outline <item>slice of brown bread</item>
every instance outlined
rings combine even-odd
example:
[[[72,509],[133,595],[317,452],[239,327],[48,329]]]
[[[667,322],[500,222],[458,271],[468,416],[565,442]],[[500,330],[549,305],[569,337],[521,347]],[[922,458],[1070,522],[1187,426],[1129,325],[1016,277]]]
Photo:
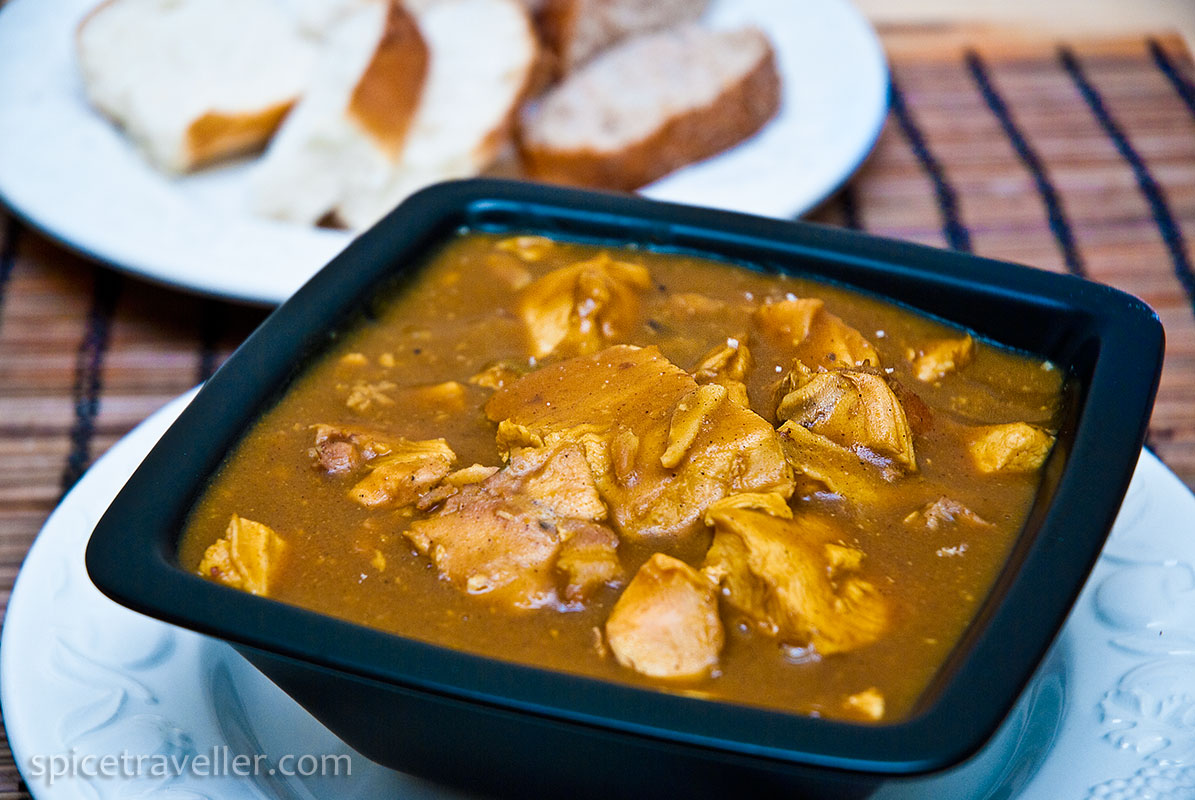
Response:
[[[546,49],[553,54],[559,74],[567,74],[601,51],[628,36],[657,31],[696,20],[708,6],[708,0],[545,0],[537,16]]]
[[[759,130],[776,113],[780,103],[780,83],[771,46],[762,32],[754,28],[715,32],[693,25],[684,25],[670,30],[628,39],[587,64],[526,109],[521,120],[518,147],[527,177],[555,182],[624,190],[636,189],[683,166],[722,152]]]

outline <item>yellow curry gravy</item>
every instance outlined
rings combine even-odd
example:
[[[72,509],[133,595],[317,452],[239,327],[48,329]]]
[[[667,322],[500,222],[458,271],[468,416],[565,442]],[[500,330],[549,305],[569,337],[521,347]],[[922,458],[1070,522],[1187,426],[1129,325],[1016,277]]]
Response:
[[[823,716],[865,721],[898,719],[907,714],[976,612],[1027,516],[1060,413],[1062,377],[1057,369],[891,304],[829,285],[756,271],[688,255],[550,241],[539,237],[461,233],[373,315],[342,334],[237,446],[193,510],[181,540],[180,561],[205,577],[385,631],[490,656],[603,678]],[[614,466],[588,465],[611,474],[598,481],[599,511],[581,526],[611,538],[617,548],[580,594],[545,592],[543,581],[514,594],[446,560],[456,530],[428,523],[467,505],[465,484],[499,480],[508,461],[542,443],[557,373],[562,385],[575,363],[598,370],[604,354],[659,366],[659,378],[638,379],[638,403],[675,391],[653,415],[660,434],[628,433],[636,422],[588,436]],[[643,644],[610,638],[656,612],[648,605],[606,630],[613,607],[657,551],[684,562],[686,598],[701,597],[719,640],[701,639],[693,648],[715,648],[709,665],[661,677],[613,651]],[[624,448],[672,447],[644,468],[674,477],[715,417],[713,406],[749,422],[763,446],[762,479],[713,477],[697,498],[674,503],[660,523],[654,508],[614,509],[636,479],[617,472]],[[795,537],[780,563],[748,565],[741,546],[712,570],[711,543],[737,520]],[[395,445],[442,441],[401,498],[360,488]],[[582,378],[569,402],[603,415],[602,381],[586,386]],[[711,497],[753,489],[715,524],[704,518]],[[806,553],[801,540],[808,519],[818,520],[817,540]],[[817,611],[801,605],[819,590],[826,596]],[[540,520],[548,548],[560,531]],[[238,519],[241,553],[228,543]],[[684,609],[664,626],[684,628]]]

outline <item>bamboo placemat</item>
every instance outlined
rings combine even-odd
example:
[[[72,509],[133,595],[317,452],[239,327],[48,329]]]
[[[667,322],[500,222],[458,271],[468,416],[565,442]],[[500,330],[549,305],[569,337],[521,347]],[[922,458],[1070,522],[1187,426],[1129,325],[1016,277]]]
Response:
[[[1148,444],[1189,486],[1195,486],[1195,257],[1195,66],[1176,36],[1048,42],[1005,31],[949,27],[884,29],[882,34],[893,68],[892,109],[875,152],[842,192],[812,215],[812,219],[1090,277],[1136,294],[1156,309],[1168,332],[1166,363]],[[265,311],[187,295],[138,281],[84,260],[55,245],[0,210],[0,613],[31,541],[57,502],[96,457],[148,414],[209,375],[264,316]],[[5,740],[0,740],[0,798],[28,798]]]

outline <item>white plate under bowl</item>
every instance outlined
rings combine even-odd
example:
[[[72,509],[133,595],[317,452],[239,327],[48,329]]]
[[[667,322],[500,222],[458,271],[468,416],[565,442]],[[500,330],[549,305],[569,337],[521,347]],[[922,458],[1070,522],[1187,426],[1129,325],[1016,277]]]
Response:
[[[16,763],[37,800],[86,800],[148,796],[174,800],[292,798],[451,798],[463,795],[376,765],[355,754],[225,644],[129,611],[102,596],[85,575],[83,555],[89,534],[115,494],[191,397],[186,394],[159,411],[118,443],[89,470],[46,523],[24,563],[10,600],[0,648],[0,701]],[[1144,452],[1108,543],[1052,651],[996,738],[974,761],[940,776],[883,787],[875,800],[913,800],[917,798],[1055,800],[1191,800],[1195,795],[1195,498],[1154,456]],[[231,768],[214,778],[215,764],[264,755],[257,775],[239,778]],[[298,776],[303,757],[346,756],[348,762],[324,762],[326,774]],[[157,766],[205,754],[210,765],[205,770]],[[100,775],[103,756],[111,756],[115,775]]]
[[[146,279],[205,294],[264,304],[281,303],[352,239],[349,233],[266,220],[251,214],[247,179],[254,164],[251,159],[173,179],[151,168],[117,129],[87,104],[73,51],[74,31],[81,17],[100,0],[10,0],[0,11],[0,199],[42,231],[77,250]],[[808,211],[841,184],[870,152],[886,115],[888,75],[882,47],[867,20],[846,0],[714,0],[708,12],[709,23],[721,27],[753,23],[766,30],[774,46],[783,83],[782,110],[761,132],[732,150],[666,177],[641,192],[652,198],[786,218]]]

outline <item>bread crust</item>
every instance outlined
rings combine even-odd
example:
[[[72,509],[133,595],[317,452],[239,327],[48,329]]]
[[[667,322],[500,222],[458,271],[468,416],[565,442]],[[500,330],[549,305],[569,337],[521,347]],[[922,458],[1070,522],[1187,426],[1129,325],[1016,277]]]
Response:
[[[215,111],[208,112],[193,121],[187,128],[184,146],[186,161],[184,167],[189,170],[199,166],[238,154],[255,151],[264,146],[294,104],[293,100],[272,105],[253,112],[243,112],[228,114]]]
[[[773,51],[769,46],[756,66],[725,89],[709,103],[664,120],[647,136],[615,150],[584,148],[561,149],[531,140],[525,127],[519,128],[518,147],[524,170],[529,177],[544,181],[629,191],[645,185],[681,167],[720,153],[755,133],[775,114],[780,105],[781,89]]]
[[[380,176],[381,189],[375,184],[362,191],[351,189],[343,195],[332,211],[336,223],[348,228],[363,228],[377,219],[384,205],[385,211],[404,196],[398,189],[407,192],[415,189],[411,179],[416,178],[424,184],[433,180],[443,180],[479,174],[510,146],[517,123],[517,115],[525,99],[537,86],[537,67],[540,45],[529,10],[518,0],[490,0],[494,4],[507,8],[518,18],[514,28],[501,42],[509,50],[518,47],[518,64],[512,63],[507,71],[493,80],[502,80],[501,97],[505,100],[509,91],[510,103],[486,118],[484,126],[469,124],[469,142],[440,163],[406,163],[407,156],[401,152],[393,173]],[[415,127],[403,150],[419,145],[414,137],[429,136],[428,132]],[[424,92],[422,103],[435,101],[436,79],[432,77],[429,89]],[[449,58],[436,52],[437,40],[433,34],[426,37],[432,58]],[[444,2],[438,9],[450,5]],[[454,133],[463,130],[458,126]]]
[[[159,165],[167,169],[187,172],[227,158],[260,150],[265,147],[283,120],[298,100],[296,96],[254,110],[234,112],[210,110],[193,119],[183,133],[183,137],[172,163]],[[104,0],[84,15],[76,26],[74,36],[76,53],[81,52],[83,32],[97,17],[118,4],[121,0]],[[125,130],[125,123],[103,108],[96,108],[114,124]]]
[[[118,0],[104,0],[87,12],[80,20],[76,26],[75,31],[75,38],[76,50],[78,49],[79,39],[85,27],[99,14],[108,7],[115,4]]]
[[[579,0],[546,0],[535,19],[546,52],[545,61],[552,80],[557,79],[568,71],[572,65],[571,48],[570,44],[574,36],[581,4]]]
[[[662,0],[545,0],[535,19],[557,79],[563,78],[608,48],[628,37],[666,28],[697,18],[706,8],[709,0],[678,0],[674,2]],[[646,17],[631,21],[636,12]]]
[[[484,169],[497,159],[504,147],[513,141],[518,127],[518,117],[519,111],[527,100],[543,89],[544,75],[540,70],[544,67],[543,48],[530,12],[520,3],[515,3],[522,8],[525,15],[527,43],[530,50],[528,66],[523,76],[523,81],[503,119],[483,137],[474,151],[473,155],[479,171]]]
[[[429,49],[412,14],[397,0],[389,0],[384,29],[371,59],[353,91],[348,104],[347,113],[391,160],[397,160],[418,107],[429,68]]]

